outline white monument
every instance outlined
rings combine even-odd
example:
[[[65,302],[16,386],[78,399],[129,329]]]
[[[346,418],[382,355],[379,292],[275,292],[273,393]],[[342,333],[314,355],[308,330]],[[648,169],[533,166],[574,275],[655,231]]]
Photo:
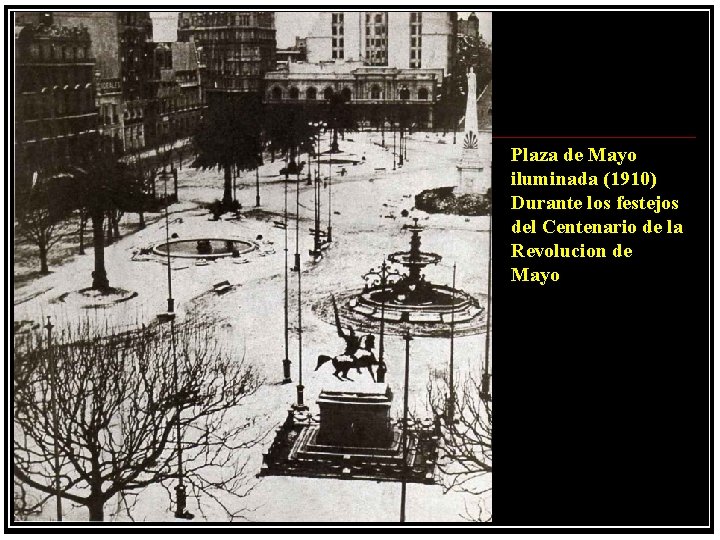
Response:
[[[486,194],[490,186],[491,173],[489,163],[481,158],[479,147],[479,133],[477,116],[476,89],[476,75],[471,67],[468,74],[467,97],[462,155],[458,165],[459,175],[459,182],[455,193],[461,195],[470,193],[477,194]]]

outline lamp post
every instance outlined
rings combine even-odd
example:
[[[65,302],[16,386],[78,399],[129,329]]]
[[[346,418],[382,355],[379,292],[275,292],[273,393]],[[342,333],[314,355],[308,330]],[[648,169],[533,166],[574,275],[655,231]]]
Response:
[[[298,366],[298,384],[296,388],[297,396],[296,404],[292,407],[296,410],[308,410],[308,407],[304,404],[303,395],[304,387],[302,383],[303,379],[302,378],[303,373],[302,368],[302,311],[301,288],[301,276],[302,272],[298,265],[297,273],[298,295]]]
[[[399,130],[400,128],[399,137],[399,152],[398,167],[402,167],[403,165],[403,133],[404,127],[400,123]]]
[[[283,384],[291,383],[290,368],[291,363],[289,359],[289,322],[288,289],[288,189],[286,180],[284,184],[284,252],[285,256],[284,273],[284,333],[285,355],[283,362]],[[287,170],[287,153],[286,155],[286,172]]]
[[[310,255],[316,258],[320,257],[322,252],[322,246],[320,226],[321,211],[320,190],[321,192],[320,171],[320,146],[321,142],[320,135],[320,130],[326,126],[325,122],[313,124],[318,128],[317,153],[317,170],[314,187],[315,198],[314,211],[315,220],[314,227],[314,241],[313,250],[310,251]]]
[[[44,327],[47,331],[47,337],[48,359],[50,375],[50,387],[51,411],[53,426],[53,444],[54,466],[54,485],[56,497],[56,511],[57,521],[62,521],[62,502],[60,484],[59,438],[59,427],[57,411],[57,400],[55,391],[57,384],[56,380],[57,372],[56,360],[52,350],[52,330],[54,326],[51,322],[51,317],[47,316],[47,323]]]
[[[174,301],[172,297],[171,256],[171,250],[169,242],[170,237],[169,232],[169,218],[168,195],[167,185],[168,181],[168,174],[164,166],[161,175],[164,180],[165,215],[166,233],[167,272],[168,289],[167,312],[170,314],[174,313]]]
[[[328,178],[328,214],[327,237],[327,244],[332,242],[332,183],[332,155],[329,159]]]
[[[256,167],[256,205],[254,206],[259,207],[260,205],[260,200],[259,179],[259,167],[260,166]]]
[[[407,162],[407,146],[408,140],[410,133],[410,126],[408,126],[408,133],[405,135],[404,140],[404,161]]]
[[[447,417],[446,421],[450,423],[454,422],[455,399],[454,378],[454,336],[455,314],[456,270],[456,262],[453,266],[452,291],[450,333],[450,355],[449,378],[449,402],[447,412]]]
[[[382,144],[382,148],[385,149],[385,132],[384,130],[385,118],[384,115],[381,121],[381,128]]]
[[[300,271],[300,264],[299,241],[299,233],[300,229],[299,224],[299,212],[300,206],[299,204],[300,180],[299,171],[296,183],[296,248],[294,256],[294,265],[292,269],[294,271]]]
[[[402,442],[403,468],[401,491],[400,522],[405,522],[406,514],[407,469],[408,445],[407,446],[408,402],[409,376],[409,359],[410,341],[413,339],[408,330],[403,337],[406,344],[405,372],[404,389],[403,412]]]
[[[492,305],[491,301],[492,277],[492,216],[490,216],[489,225],[488,269],[487,294],[487,306],[486,329],[485,351],[484,366],[481,381],[481,397],[487,401],[491,400],[490,385],[491,376],[489,372],[490,335],[491,329],[491,311]]]
[[[393,134],[393,170],[396,170],[396,138],[395,123],[393,118],[392,122]]]
[[[169,242],[169,217],[167,183],[169,175],[164,167],[161,174],[164,179],[165,209],[166,239],[167,264],[168,268],[168,286],[167,313],[163,313],[158,317],[163,321],[169,321],[170,325],[171,351],[173,363],[173,394],[176,401],[176,437],[178,462],[177,467],[178,484],[175,489],[176,493],[176,510],[174,514],[176,518],[187,519],[192,519],[194,516],[186,510],[186,490],[183,480],[183,471],[181,431],[181,412],[178,387],[178,379],[179,375],[175,339],[175,324],[174,300],[172,297],[171,250]]]

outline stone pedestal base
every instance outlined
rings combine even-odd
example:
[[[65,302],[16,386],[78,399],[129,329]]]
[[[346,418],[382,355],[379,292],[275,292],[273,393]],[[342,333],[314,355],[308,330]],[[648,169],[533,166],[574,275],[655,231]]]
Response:
[[[387,384],[383,383],[338,383],[326,388],[320,393],[317,403],[320,409],[320,428],[317,435],[317,444],[341,447],[370,448],[382,448],[391,446],[393,436],[391,427],[390,410],[392,394]]]
[[[472,164],[462,164],[458,166],[459,176],[458,188],[454,191],[457,195],[470,194],[478,194],[482,195],[486,194],[491,185],[490,170],[485,168],[477,162]]]

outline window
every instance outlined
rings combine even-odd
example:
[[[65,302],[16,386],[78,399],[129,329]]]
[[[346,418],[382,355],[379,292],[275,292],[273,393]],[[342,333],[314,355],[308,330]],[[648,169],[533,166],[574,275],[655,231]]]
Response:
[[[407,87],[405,87],[401,89],[399,94],[401,100],[406,100],[410,99],[410,93]]]
[[[366,61],[369,65],[387,65],[387,12],[372,12],[367,14],[365,27],[366,47],[365,55]]]
[[[421,68],[420,54],[422,45],[422,23],[421,12],[412,12],[410,19],[410,63],[409,61],[410,68]]]
[[[297,99],[299,98],[299,90],[295,87],[291,87],[289,91],[289,95],[290,99],[298,100]]]
[[[346,102],[350,101],[352,96],[352,93],[350,89],[346,87],[342,90],[341,95],[343,101]]]
[[[326,100],[330,100],[332,97],[334,93],[334,91],[332,87],[326,87],[324,91],[324,99]]]
[[[344,35],[344,18],[342,13],[332,13],[332,33],[333,37],[332,42],[332,59],[344,58],[344,39],[336,37]]]
[[[312,87],[311,87],[307,89],[306,94],[306,99],[311,100],[315,100],[317,97],[317,92],[316,88]]]
[[[427,100],[429,94],[427,88],[423,87],[418,90],[418,99],[421,100]]]
[[[381,90],[379,86],[377,85],[373,85],[371,89],[371,99],[381,99]]]

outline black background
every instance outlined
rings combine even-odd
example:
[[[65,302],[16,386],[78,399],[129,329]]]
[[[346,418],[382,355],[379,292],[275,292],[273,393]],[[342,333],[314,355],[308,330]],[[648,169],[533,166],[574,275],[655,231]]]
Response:
[[[494,432],[493,525],[679,525],[709,525],[710,516],[710,276],[709,94],[709,14],[705,12],[617,11],[493,12],[493,252],[493,368]],[[637,169],[656,172],[659,186],[653,191],[634,189],[608,191],[603,188],[510,188],[510,171],[572,173],[610,168],[581,165],[510,163],[511,146],[547,150],[603,148],[637,152]],[[515,218],[602,222],[674,219],[684,225],[684,235],[583,237],[535,235],[512,239],[510,227]],[[557,198],[588,193],[613,200],[620,194],[633,198],[661,196],[680,200],[680,210],[661,214],[617,212],[525,213],[510,210],[510,195]],[[629,259],[510,259],[512,240],[531,245],[629,245],[636,253]],[[512,266],[560,271],[561,281],[543,286],[510,281]],[[512,139],[494,137],[553,136],[693,136],[697,139]]]

